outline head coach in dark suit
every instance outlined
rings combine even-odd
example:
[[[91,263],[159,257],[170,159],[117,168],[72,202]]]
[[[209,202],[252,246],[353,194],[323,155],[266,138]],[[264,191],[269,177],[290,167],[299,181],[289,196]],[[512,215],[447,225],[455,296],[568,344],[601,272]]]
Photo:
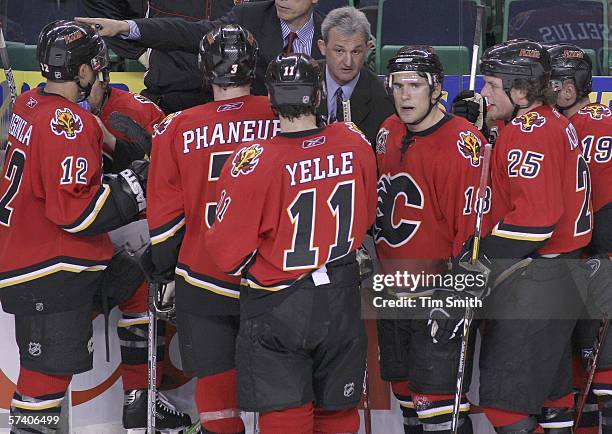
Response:
[[[360,11],[352,7],[342,7],[331,11],[322,22],[322,39],[318,41],[319,48],[325,57],[325,78],[327,93],[327,99],[321,102],[318,112],[329,122],[349,120],[345,119],[342,101],[349,101],[350,120],[360,128],[373,146],[381,123],[394,112],[393,102],[378,77],[363,65],[366,54],[370,44],[370,25],[365,15]]]
[[[322,55],[317,45],[317,40],[321,38],[321,28],[322,16],[313,10],[318,0],[266,0],[264,1],[250,1],[234,7],[228,14],[214,21],[202,20],[195,22],[173,17],[169,18],[140,19],[123,21],[95,18],[77,18],[78,21],[98,26],[101,36],[117,36],[130,40],[142,46],[167,51],[180,50],[197,54],[201,38],[216,27],[226,24],[238,24],[249,30],[258,41],[260,50],[253,87],[253,94],[267,95],[264,81],[267,64],[283,51],[305,53],[316,59],[321,59]]]

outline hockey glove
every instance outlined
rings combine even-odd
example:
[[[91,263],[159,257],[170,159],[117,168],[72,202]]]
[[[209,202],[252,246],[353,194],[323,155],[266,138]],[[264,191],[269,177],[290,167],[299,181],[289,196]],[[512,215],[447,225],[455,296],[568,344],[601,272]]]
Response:
[[[461,331],[464,321],[465,309],[444,305],[444,307],[434,307],[429,310],[429,319],[427,325],[431,336],[434,343],[452,340],[461,335]],[[434,300],[440,300],[444,303],[448,296],[444,297],[437,293],[433,297]]]
[[[368,250],[363,245],[356,250],[356,258],[359,265],[360,276],[361,282],[371,277],[374,273],[374,267],[372,259],[370,254]]]
[[[457,257],[452,259],[452,270],[454,289],[459,292],[463,291],[482,299],[486,298],[490,293],[491,288],[490,282],[494,281],[491,276],[493,264],[485,254],[481,252],[475,264],[471,264],[473,237],[464,243],[462,251]]]
[[[143,159],[148,160],[151,150],[151,134],[141,126],[128,116],[120,112],[112,112],[109,118],[109,123],[112,128],[122,133],[128,138],[129,142],[122,142],[121,146],[127,146],[131,149],[124,149],[123,152],[133,157],[133,159]]]
[[[121,188],[131,199],[136,206],[139,213],[146,209],[146,183],[148,171],[148,162],[139,160],[132,163],[128,169],[126,169],[119,173],[118,178]]]
[[[152,282],[149,287],[149,295],[148,300],[149,308],[156,318],[164,320],[174,324],[176,319],[175,294],[175,281],[170,281],[168,282]]]
[[[587,286],[589,294],[593,299],[598,307],[602,312],[606,320],[612,318],[612,262],[608,256],[604,254],[599,254],[590,258],[582,264],[587,274],[588,281]]]
[[[472,90],[464,90],[455,97],[452,103],[451,112],[456,115],[464,118],[477,127],[483,134],[486,130],[486,126],[485,121],[487,112],[486,107],[486,103],[484,99],[480,94],[476,93]]]

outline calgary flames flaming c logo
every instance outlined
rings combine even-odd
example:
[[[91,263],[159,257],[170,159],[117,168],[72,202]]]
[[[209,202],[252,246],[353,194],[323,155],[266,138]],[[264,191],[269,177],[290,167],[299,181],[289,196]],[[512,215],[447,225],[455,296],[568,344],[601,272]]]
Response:
[[[608,117],[612,115],[612,111],[607,107],[603,105],[599,104],[591,104],[586,106],[579,110],[579,114],[588,114],[592,119],[596,120],[600,120],[604,118],[604,117]]]
[[[74,113],[68,108],[56,109],[54,118],[50,122],[51,129],[57,136],[63,135],[68,139],[72,140],[72,139],[76,138],[77,134],[81,132],[83,128],[83,124],[81,119],[78,115]]]
[[[460,138],[457,142],[457,146],[460,153],[463,157],[469,160],[472,166],[477,167],[480,165],[480,160],[481,142],[479,138],[471,131],[465,132],[460,132]]]
[[[540,127],[545,124],[546,120],[543,116],[536,112],[528,112],[519,117],[512,120],[512,125],[519,125],[522,131],[527,132],[532,132],[536,127]]]
[[[251,173],[255,168],[259,162],[259,157],[262,153],[264,149],[258,144],[254,144],[240,149],[235,156],[232,162],[233,166],[230,174],[235,178],[241,174],[245,175]]]

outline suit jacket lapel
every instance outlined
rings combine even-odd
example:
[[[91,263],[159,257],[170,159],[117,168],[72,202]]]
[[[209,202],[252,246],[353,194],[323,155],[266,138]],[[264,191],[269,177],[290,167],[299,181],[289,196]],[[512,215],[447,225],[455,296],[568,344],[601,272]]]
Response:
[[[265,58],[267,64],[283,51],[283,38],[280,24],[280,20],[277,15],[276,10],[273,4],[272,9],[273,13],[267,15],[267,19],[262,26],[262,41],[258,41],[261,55]]]
[[[323,59],[323,56],[320,51],[318,47],[317,40],[322,39],[321,30],[322,18],[317,12],[313,12],[315,30],[312,43],[311,53],[311,57],[315,59]]]
[[[367,110],[368,104],[371,99],[369,78],[365,66],[361,71],[360,76],[351,96],[350,100],[351,102],[351,114],[352,122],[357,123],[357,124],[364,120],[367,115]]]

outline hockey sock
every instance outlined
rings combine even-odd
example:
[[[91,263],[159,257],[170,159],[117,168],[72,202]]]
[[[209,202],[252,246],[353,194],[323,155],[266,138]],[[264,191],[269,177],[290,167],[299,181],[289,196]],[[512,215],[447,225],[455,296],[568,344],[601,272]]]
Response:
[[[58,425],[61,409],[61,405],[72,376],[56,376],[33,371],[21,367],[16,389],[11,402],[10,413],[14,420],[13,427],[20,432],[43,433],[55,433]]]
[[[600,369],[602,370],[597,370],[594,376],[592,388],[591,387],[592,392],[597,398],[600,415],[601,419],[602,431],[603,434],[612,434],[612,369]]]
[[[571,434],[574,423],[574,401],[573,392],[555,400],[546,400],[544,403],[541,416],[538,419],[541,426],[546,434]]]
[[[599,434],[599,411],[597,403],[597,397],[593,394],[591,389],[587,397],[579,425],[575,429],[576,434]],[[579,394],[576,394],[576,405],[578,404]]]
[[[483,410],[490,422],[494,427],[497,433],[504,434],[524,434],[533,433],[538,425],[535,418],[526,413],[515,412],[489,407],[483,407]]]
[[[314,433],[317,434],[354,433],[359,431],[360,419],[357,407],[343,410],[329,410],[319,407],[315,407],[314,412]]]
[[[301,406],[283,410],[260,413],[259,424],[261,434],[312,434],[314,427],[313,407],[312,403],[308,403]]]
[[[421,422],[418,418],[411,396],[411,392],[409,389],[407,381],[403,381],[399,382],[392,382],[391,384],[393,392],[400,405],[403,417],[404,434],[423,434],[423,427]]]
[[[612,434],[612,395],[606,395],[599,395],[597,396],[599,408],[601,416],[601,430],[602,434]]]
[[[218,374],[198,378],[196,385],[195,399],[201,423],[206,433],[230,433],[232,434],[244,432],[245,427],[241,418],[237,403],[236,369],[232,369]]]
[[[412,397],[418,417],[423,425],[423,431],[429,432],[434,431],[439,434],[451,432],[454,398],[454,394],[424,394],[412,392]],[[465,395],[462,395],[460,404],[459,427],[459,432],[466,434],[471,434],[471,422],[468,417],[470,406]]]
[[[124,312],[117,325],[117,331],[120,342],[121,356],[120,372],[122,377],[124,390],[145,389],[148,387],[148,371],[147,367],[148,353],[148,330],[149,318],[147,312],[135,313],[130,313]],[[158,321],[157,332],[157,386],[161,385],[161,367],[164,359],[165,325],[164,321]]]

